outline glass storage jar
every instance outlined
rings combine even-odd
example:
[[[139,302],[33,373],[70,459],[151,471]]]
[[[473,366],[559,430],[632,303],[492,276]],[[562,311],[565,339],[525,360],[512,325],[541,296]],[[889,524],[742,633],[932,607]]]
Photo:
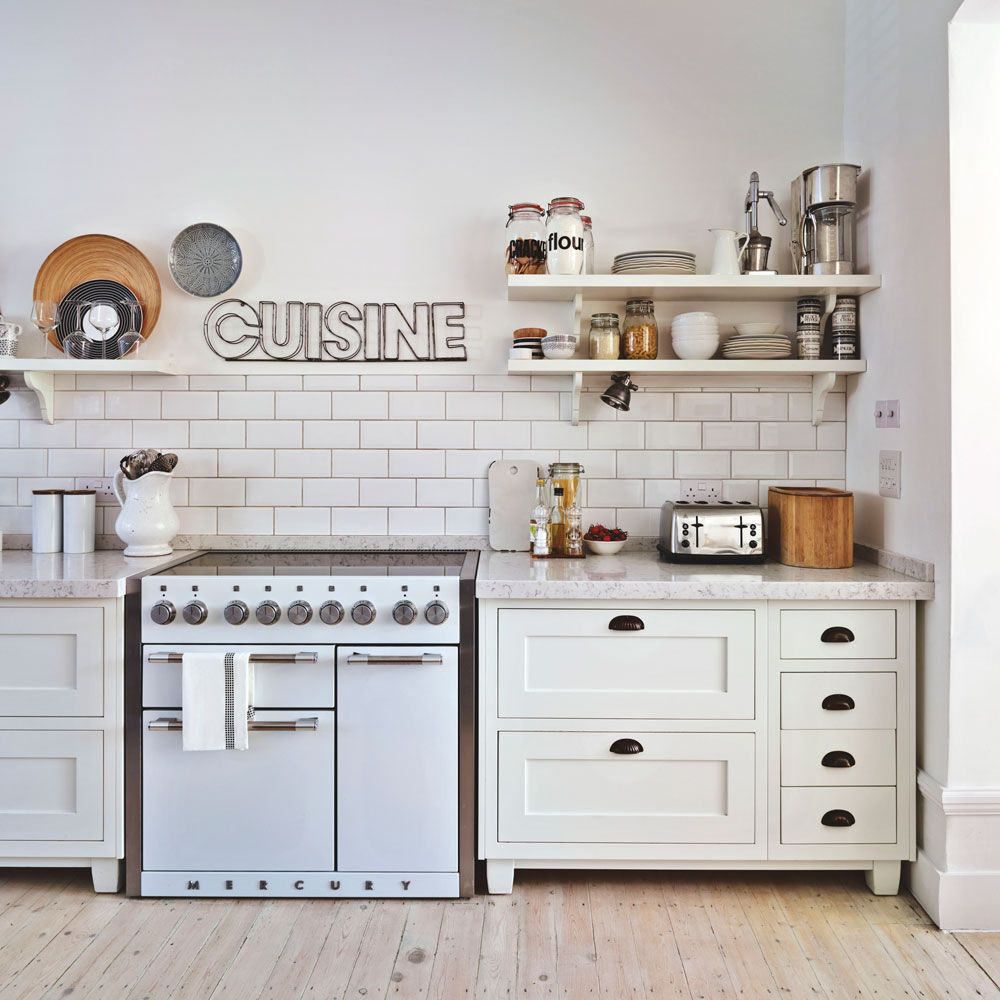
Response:
[[[619,319],[618,313],[597,313],[592,316],[589,334],[589,358],[596,360],[617,360],[620,356],[621,342]]]
[[[584,257],[584,226],[581,215],[584,205],[581,200],[571,197],[560,197],[549,201],[546,225],[547,246],[547,271],[551,274],[574,275],[583,273]]]
[[[557,488],[562,489],[564,500],[563,507],[570,507],[575,503],[581,506],[579,497],[580,487],[580,478],[585,470],[578,462],[559,462],[550,464],[549,469],[549,476],[552,485],[553,491]]]
[[[580,216],[584,226],[584,264],[582,273],[587,274],[591,274],[595,273],[595,263],[594,259],[595,251],[591,217],[586,215]]]
[[[658,332],[652,299],[630,299],[626,305],[626,313],[622,333],[622,357],[628,359],[645,360],[656,359],[658,352]]]
[[[506,230],[507,241],[505,270],[507,274],[543,274],[546,270],[546,227],[543,219],[544,211],[540,205],[532,203],[517,203],[509,207],[509,214]]]

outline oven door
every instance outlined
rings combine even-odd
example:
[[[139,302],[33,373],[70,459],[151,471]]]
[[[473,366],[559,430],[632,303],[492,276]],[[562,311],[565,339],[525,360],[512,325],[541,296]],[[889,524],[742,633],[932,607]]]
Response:
[[[334,712],[314,709],[258,710],[252,723],[248,751],[184,752],[182,746],[183,713],[175,708],[143,711],[142,868],[146,871],[332,871],[334,867]]]
[[[337,653],[338,747],[338,870],[342,872],[454,872],[458,870],[458,652],[456,647],[339,647]]]

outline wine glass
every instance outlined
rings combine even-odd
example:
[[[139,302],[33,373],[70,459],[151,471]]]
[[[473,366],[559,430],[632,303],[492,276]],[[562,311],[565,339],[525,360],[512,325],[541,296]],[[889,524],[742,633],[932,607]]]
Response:
[[[117,310],[112,304],[103,301],[91,302],[84,323],[84,330],[88,325],[97,332],[100,343],[99,351],[101,357],[107,357],[107,341],[110,334],[118,328],[120,322]]]
[[[60,318],[59,303],[47,300],[33,300],[31,319],[33,324],[42,334],[47,345],[50,335],[57,328]]]

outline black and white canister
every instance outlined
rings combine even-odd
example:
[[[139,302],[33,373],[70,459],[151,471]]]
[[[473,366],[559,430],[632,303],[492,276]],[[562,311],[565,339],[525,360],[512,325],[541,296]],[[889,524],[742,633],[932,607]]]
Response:
[[[822,335],[822,300],[816,297],[803,297],[797,301],[797,327],[796,338],[798,358],[814,360],[820,358]]]
[[[852,296],[838,296],[834,310],[831,317],[831,336],[833,348],[833,355],[836,360],[854,360],[859,356],[858,345],[857,310],[857,299]]]

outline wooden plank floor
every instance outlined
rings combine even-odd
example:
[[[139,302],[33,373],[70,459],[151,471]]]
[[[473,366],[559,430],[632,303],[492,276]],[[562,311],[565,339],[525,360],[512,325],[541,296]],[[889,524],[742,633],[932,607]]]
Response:
[[[94,895],[85,872],[0,870],[0,1000],[96,1000],[222,1000],[310,1000],[432,998],[439,1000],[638,998],[709,1000],[768,997],[873,1000],[1000,997],[1000,934],[945,934],[937,931],[910,896],[872,897],[858,874],[651,874],[519,873],[513,896],[479,897],[466,901],[135,900]]]

